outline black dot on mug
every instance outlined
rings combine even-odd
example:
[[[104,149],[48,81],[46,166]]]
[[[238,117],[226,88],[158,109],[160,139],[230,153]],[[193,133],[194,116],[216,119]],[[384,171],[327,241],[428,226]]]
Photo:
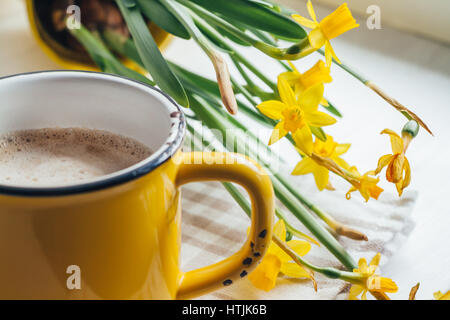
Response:
[[[265,238],[266,234],[267,234],[267,230],[265,229],[259,233],[259,237],[261,238]]]
[[[226,286],[228,286],[232,284],[232,280],[228,279],[224,281],[223,280],[223,285]]]
[[[252,262],[252,258],[249,257],[245,259],[244,258],[243,265],[247,265],[247,266],[251,264]]]
[[[245,277],[248,273],[247,274],[247,270],[246,272],[245,270],[241,272],[240,275],[241,278]]]
[[[258,252],[256,252],[252,255],[255,257],[258,257],[262,255]]]

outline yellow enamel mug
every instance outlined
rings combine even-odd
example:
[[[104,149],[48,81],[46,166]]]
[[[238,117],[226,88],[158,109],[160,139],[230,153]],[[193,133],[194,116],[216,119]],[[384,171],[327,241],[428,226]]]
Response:
[[[182,299],[194,297],[227,285],[231,285],[253,270],[264,254],[270,242],[274,207],[273,192],[270,179],[256,163],[241,155],[221,153],[185,153],[180,150],[185,131],[185,121],[183,113],[173,101],[159,90],[137,82],[113,75],[82,71],[44,71],[0,78],[0,133],[21,130],[54,127],[80,127],[105,130],[140,140],[155,152],[146,159],[129,168],[80,184],[64,186],[39,187],[0,185],[0,299]],[[180,192],[179,187],[185,183],[206,180],[232,181],[241,185],[249,192],[252,203],[252,220],[248,238],[240,250],[230,257],[213,265],[183,273],[179,266],[181,215]],[[79,276],[78,285],[74,285],[73,275]]]

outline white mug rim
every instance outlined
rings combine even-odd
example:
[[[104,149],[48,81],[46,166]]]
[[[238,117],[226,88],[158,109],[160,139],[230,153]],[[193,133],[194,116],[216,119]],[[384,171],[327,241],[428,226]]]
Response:
[[[0,194],[8,195],[34,197],[65,196],[89,192],[97,191],[126,183],[139,178],[154,170],[170,159],[181,147],[184,138],[186,127],[186,122],[184,114],[179,105],[168,95],[159,89],[148,84],[136,80],[113,74],[100,72],[80,70],[43,70],[16,74],[0,77],[0,87],[3,80],[18,77],[23,77],[40,74],[63,74],[61,73],[89,74],[111,80],[116,79],[134,86],[143,86],[167,100],[166,106],[170,115],[171,125],[171,132],[164,143],[148,157],[134,166],[83,183],[51,187],[16,186],[3,184],[0,184]]]

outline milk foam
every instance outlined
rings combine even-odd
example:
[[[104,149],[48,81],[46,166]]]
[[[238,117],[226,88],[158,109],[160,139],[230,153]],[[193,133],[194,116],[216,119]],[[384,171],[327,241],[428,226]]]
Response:
[[[80,128],[45,128],[12,132],[7,134],[0,135],[0,184],[37,187],[42,186],[56,186],[78,184],[127,168],[145,159],[151,154],[151,150],[143,144],[133,139],[105,131]]]

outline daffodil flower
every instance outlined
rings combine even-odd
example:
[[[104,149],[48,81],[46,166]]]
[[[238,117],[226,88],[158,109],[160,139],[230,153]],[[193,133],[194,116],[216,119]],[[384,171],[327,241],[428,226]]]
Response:
[[[328,83],[332,82],[332,78],[330,75],[330,68],[326,66],[322,60],[319,60],[315,65],[305,72],[303,74],[299,72],[295,65],[288,61],[293,71],[282,72],[279,76],[285,79],[294,90],[296,97],[299,97],[305,90],[318,84]],[[322,98],[320,105],[328,106],[326,99]]]
[[[335,142],[332,136],[327,135],[327,140],[324,142],[317,138],[315,140],[313,147],[313,153],[317,154],[322,157],[332,159],[337,164],[345,169],[349,168],[349,166],[340,156],[348,151],[350,144],[339,144]],[[313,174],[317,186],[319,190],[322,190],[329,185],[329,171],[326,167],[322,166],[309,157],[304,157],[295,167],[292,173],[294,175],[303,175],[311,173]]]
[[[405,188],[410,184],[411,178],[411,171],[409,162],[405,155],[406,151],[411,140],[412,136],[406,133],[403,133],[402,137],[390,129],[386,129],[381,132],[381,134],[389,134],[391,141],[392,154],[383,155],[379,160],[377,168],[374,173],[377,174],[387,165],[386,174],[386,179],[390,182],[395,183],[399,196],[401,196]]]
[[[358,263],[358,268],[353,270],[353,273],[357,274],[360,278],[352,281],[353,284],[350,290],[349,295],[349,300],[359,300],[358,297],[360,294],[362,300],[367,300],[367,292],[389,293],[393,293],[397,292],[398,288],[394,281],[388,278],[382,277],[375,274],[375,272],[379,264],[381,255],[378,252],[371,261],[368,266],[365,258],[361,258]]]
[[[310,126],[319,127],[331,125],[335,123],[336,119],[323,112],[318,111],[318,107],[320,102],[323,97],[323,85],[318,84],[307,89],[297,98],[288,83],[284,78],[278,78],[278,89],[281,101],[271,100],[263,102],[256,107],[269,118],[276,120],[280,120],[273,131],[269,141],[269,145],[274,143],[286,135],[290,132],[294,139],[298,148],[308,155],[311,154],[313,147],[313,141]]]
[[[350,30],[359,26],[356,22],[347,6],[346,2],[336,9],[336,10],[326,17],[320,22],[318,22],[311,1],[309,0],[307,4],[308,12],[312,20],[308,19],[297,14],[291,16],[300,24],[308,28],[312,29],[308,36],[311,46],[317,49],[319,49],[325,46],[325,57],[327,66],[331,66],[332,58],[333,58],[340,63],[329,41]]]
[[[252,284],[257,288],[265,291],[269,291],[275,287],[277,278],[280,272],[289,277],[296,278],[309,278],[311,277],[310,273],[296,263],[292,262],[292,258],[275,244],[273,241],[271,243],[266,254],[258,266],[248,277]],[[285,243],[300,256],[306,255],[311,250],[311,244],[308,242],[300,240],[292,240]],[[279,220],[275,225],[272,233],[284,242],[286,238],[286,228],[283,220]]]
[[[357,168],[353,166],[349,168],[348,172],[350,176],[349,180],[352,184],[352,186],[346,195],[346,198],[349,199],[351,198],[351,193],[355,191],[359,191],[360,193],[367,202],[369,199],[371,197],[377,200],[379,196],[384,190],[376,185],[379,181],[379,178],[371,177],[376,173],[373,171],[369,171],[362,175],[358,172]]]
[[[437,300],[450,300],[450,291],[446,291],[448,292],[446,293],[445,294],[440,291],[434,293],[434,298]]]

